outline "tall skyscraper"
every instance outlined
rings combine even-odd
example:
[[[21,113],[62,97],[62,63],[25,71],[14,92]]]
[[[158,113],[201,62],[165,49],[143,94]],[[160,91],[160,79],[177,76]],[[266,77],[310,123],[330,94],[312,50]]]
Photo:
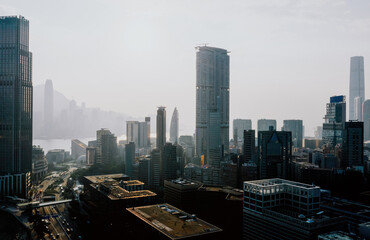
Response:
[[[346,100],[345,96],[342,95],[330,97],[330,103],[327,103],[326,108],[325,123],[323,123],[322,138],[324,144],[330,144],[333,148],[337,144],[341,144],[343,139],[342,137],[345,121],[346,123]]]
[[[12,16],[10,17],[0,17],[0,100],[0,191],[1,195],[16,195],[20,197],[27,197],[30,189],[30,179],[32,168],[32,116],[33,98],[32,75],[32,54],[29,50],[29,21],[23,17]]]
[[[96,159],[96,163],[102,163],[104,164],[110,162],[116,158],[117,156],[117,137],[113,134],[107,129],[102,128],[102,129],[97,131],[97,140]]]
[[[131,179],[133,176],[133,165],[135,162],[135,143],[133,142],[129,142],[131,143],[125,144],[125,171],[126,175],[128,175]]]
[[[364,152],[363,147],[364,139],[363,135],[364,131],[363,126],[364,126],[363,122],[354,121],[350,121],[345,123],[345,127],[343,139],[343,160],[341,164],[341,167],[363,166],[363,160]]]
[[[364,101],[362,97],[355,97],[354,102],[354,119],[358,121],[363,121],[363,103]]]
[[[370,140],[370,99],[369,99],[365,101],[364,100],[363,107],[363,113],[364,131],[364,140],[366,141]]]
[[[44,93],[44,126],[45,136],[47,137],[51,136],[53,128],[54,116],[54,92],[52,80],[46,80],[45,84]]]
[[[252,121],[249,119],[234,119],[233,122],[233,133],[234,141],[242,140],[244,136],[244,132],[245,130],[247,131],[252,129]]]
[[[349,120],[358,120],[356,119],[355,118],[355,98],[357,97],[361,97],[363,102],[365,98],[364,73],[364,58],[361,56],[353,56],[355,57],[351,57],[350,68],[350,77],[349,98]],[[358,104],[362,105],[362,102]]]
[[[161,106],[162,107],[158,107],[157,114],[157,118],[156,127],[157,125],[156,132],[156,146],[158,150],[162,149],[166,142],[166,112],[165,107]]]
[[[145,117],[145,122],[133,121],[128,121],[127,120],[126,125],[127,143],[134,142],[137,148],[149,148],[150,146],[150,117]]]
[[[211,123],[210,119],[219,119],[219,130],[214,129],[212,130],[215,138],[214,141],[218,141],[220,144],[221,152],[229,152],[229,89],[229,56],[227,50],[223,49],[205,46],[200,47],[197,47],[196,60],[196,155],[205,159],[206,163],[210,162],[210,157],[208,154],[210,151],[210,145],[209,141],[210,137]],[[219,135],[214,135],[217,131]],[[214,115],[220,115],[217,117]]]
[[[292,140],[294,147],[300,148],[302,147],[303,137],[303,121],[301,120],[284,120],[283,123],[282,131],[288,131],[292,132]]]
[[[176,144],[178,142],[179,134],[179,116],[177,108],[175,107],[171,120],[170,129],[170,142]]]
[[[161,161],[161,172],[162,172],[161,176],[162,180],[161,181],[161,185],[163,185],[163,181],[166,180],[176,179],[177,175],[177,146],[172,144],[173,143],[166,143],[163,148],[162,152]]]
[[[138,144],[139,140],[139,122],[137,121],[127,121],[126,123],[126,127],[127,143],[133,142],[137,144]]]
[[[249,131],[244,130],[244,137],[243,148],[244,162],[247,163],[250,161],[256,161],[255,156],[255,130],[247,130]]]
[[[275,131],[277,128],[276,120],[272,119],[259,119],[257,123],[258,132],[261,131],[269,131],[270,127],[272,126]]]

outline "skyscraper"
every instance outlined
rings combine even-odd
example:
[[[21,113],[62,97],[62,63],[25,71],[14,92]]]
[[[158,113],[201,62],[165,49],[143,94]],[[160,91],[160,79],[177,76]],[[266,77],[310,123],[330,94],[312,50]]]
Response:
[[[29,50],[29,21],[23,17],[12,16],[10,17],[0,17],[0,112],[0,191],[1,195],[16,195],[22,197],[27,197],[30,189],[30,177],[32,169],[32,116],[33,98],[32,75],[32,54]]]
[[[366,141],[370,140],[370,99],[369,99],[365,101],[364,100],[363,107],[363,113],[364,131],[364,140]]]
[[[292,132],[292,140],[294,147],[299,148],[303,147],[302,146],[303,138],[303,121],[301,120],[284,120],[283,123],[282,131],[288,131]]]
[[[137,121],[127,121],[126,123],[126,127],[127,143],[133,142],[137,144],[138,144],[139,140],[139,122]]]
[[[157,125],[156,132],[156,146],[158,150],[162,149],[166,142],[166,112],[165,107],[161,106],[162,107],[158,107],[157,114],[157,118],[156,127]]]
[[[361,56],[353,56],[355,57],[351,57],[350,68],[350,77],[349,98],[349,120],[358,120],[356,119],[355,118],[355,98],[357,97],[361,97],[363,102],[365,98],[364,76],[364,58]],[[358,104],[362,105],[362,102]]]
[[[345,121],[346,123],[346,100],[345,96],[342,95],[330,97],[330,103],[327,103],[326,108],[325,123],[323,123],[322,138],[324,144],[329,144],[333,147],[335,147],[337,143],[341,144],[343,139],[342,137]]]
[[[44,126],[45,136],[47,137],[51,136],[53,127],[54,117],[54,97],[53,93],[54,93],[52,80],[46,80],[45,84],[44,93]]]
[[[354,102],[354,119],[358,121],[363,121],[363,103],[364,101],[362,97],[355,97]]]
[[[131,179],[133,176],[133,165],[135,162],[135,143],[133,142],[129,142],[131,143],[125,144],[125,171],[126,175],[130,176]]]
[[[170,142],[176,144],[178,142],[179,134],[179,117],[177,108],[175,107],[171,120],[170,129]]]
[[[255,161],[255,130],[247,130],[249,131],[244,130],[244,137],[243,148],[244,162],[247,163],[250,161]]]
[[[220,144],[221,152],[229,152],[229,65],[229,56],[227,50],[223,49],[205,46],[197,47],[196,60],[196,155],[201,157],[202,154],[207,164],[209,160],[210,145],[209,141],[211,123],[210,119],[219,119],[219,130],[213,129],[212,132],[220,132],[213,141],[218,141]],[[214,116],[219,114],[219,117]]]
[[[364,126],[363,122],[354,121],[350,121],[345,123],[345,130],[343,136],[343,160],[340,167],[344,167],[363,166],[363,154],[364,156],[363,144],[364,140],[363,135],[363,126]]]
[[[96,159],[96,163],[102,163],[104,164],[110,162],[116,158],[117,156],[117,137],[113,134],[107,129],[102,128],[102,129],[97,131],[97,140]]]
[[[134,142],[137,148],[149,148],[150,146],[150,117],[145,117],[145,122],[133,121],[128,121],[127,120],[126,125],[127,143]]]
[[[269,131],[270,127],[271,125],[275,131],[277,128],[276,120],[272,119],[259,119],[257,123],[258,132],[261,131]]]
[[[244,136],[244,130],[246,130],[247,131],[252,129],[252,121],[249,119],[234,119],[233,122],[233,133],[234,141],[242,140]]]

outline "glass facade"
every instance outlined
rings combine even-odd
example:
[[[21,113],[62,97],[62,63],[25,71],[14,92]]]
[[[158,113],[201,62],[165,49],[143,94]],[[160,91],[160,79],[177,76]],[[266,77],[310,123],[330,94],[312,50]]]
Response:
[[[29,52],[29,21],[22,17],[13,16],[11,17],[0,17],[0,174],[14,174],[31,172],[32,167],[32,96],[33,92],[32,83],[32,53]]]

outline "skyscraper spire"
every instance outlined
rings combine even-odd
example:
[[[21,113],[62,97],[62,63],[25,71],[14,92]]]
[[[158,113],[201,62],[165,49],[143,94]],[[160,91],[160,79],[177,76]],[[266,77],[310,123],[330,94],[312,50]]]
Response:
[[[175,107],[171,120],[170,129],[170,142],[171,142],[175,144],[178,142],[179,132],[179,117],[177,108]]]

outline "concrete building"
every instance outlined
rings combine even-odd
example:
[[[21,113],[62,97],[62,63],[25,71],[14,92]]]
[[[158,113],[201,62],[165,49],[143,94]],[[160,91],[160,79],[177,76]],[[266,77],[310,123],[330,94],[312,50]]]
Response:
[[[303,121],[301,120],[284,120],[283,123],[282,131],[288,131],[292,132],[292,140],[293,146],[297,148],[301,148],[302,147],[303,137]]]
[[[363,122],[351,121],[345,123],[345,127],[343,141],[343,158],[341,163],[341,167],[344,167],[363,166],[363,161],[364,149],[363,151],[364,139],[363,133],[364,131],[363,126],[364,126]]]
[[[135,143],[133,142],[131,142],[125,145],[125,174],[129,176],[129,177],[133,177],[133,165],[135,162]]]
[[[365,99],[364,68],[364,58],[361,56],[353,56],[355,57],[351,57],[350,68],[350,76],[349,97],[349,120],[358,120],[356,119],[355,118],[355,98],[357,97],[361,97],[360,101]],[[357,104],[362,105],[362,101]]]
[[[363,113],[364,131],[364,140],[366,141],[370,140],[370,99],[367,99],[363,104]]]
[[[116,137],[107,129],[102,128],[102,129],[97,131],[97,140],[96,159],[96,163],[102,164],[107,163],[113,160],[117,157],[117,137]]]
[[[256,162],[255,143],[255,130],[247,130],[249,131],[244,130],[244,135],[243,150],[244,162],[246,163],[252,161]]]
[[[164,201],[183,209],[190,209],[193,204],[194,195],[197,191],[201,184],[198,182],[191,181],[186,179],[179,178],[177,179],[169,180],[165,180],[164,183]]]
[[[154,188],[155,189],[160,187],[162,183],[161,182],[161,151],[157,149],[153,149],[151,152],[150,171],[150,187]]]
[[[138,169],[138,179],[143,182],[146,186],[150,186],[151,185],[150,181],[151,177],[150,166],[151,162],[151,158],[150,155],[148,156],[140,157],[138,161],[139,162]]]
[[[144,122],[134,121],[127,121],[126,123],[127,143],[134,142],[137,148],[139,149],[143,148],[147,149],[150,148],[150,117],[145,117],[145,121]]]
[[[177,144],[179,136],[179,116],[177,108],[175,107],[171,120],[170,127],[170,142],[174,144]]]
[[[96,147],[87,147],[86,150],[86,163],[89,167],[90,166],[96,163]]]
[[[66,156],[66,153],[64,149],[52,149],[54,150],[49,150],[46,155],[46,160],[47,158],[48,163],[60,163],[64,161]]]
[[[71,157],[74,159],[76,159],[80,157],[81,156],[86,155],[86,151],[87,145],[79,140],[78,139],[75,139],[71,140]]]
[[[214,139],[215,142],[220,143],[220,147],[224,153],[228,153],[229,149],[229,88],[230,90],[229,70],[230,66],[229,61],[229,56],[227,50],[223,49],[205,46],[196,47],[197,51],[196,56],[196,137],[196,155],[199,157],[203,156],[207,164],[211,157],[210,153],[217,158],[213,161],[217,164],[219,152],[213,152],[216,151],[220,151],[214,149],[210,150],[211,146],[210,139]],[[216,126],[211,124],[211,119],[214,123],[218,122],[219,130],[215,129]],[[210,134],[213,134],[216,139],[210,138]]]
[[[127,121],[126,123],[126,127],[127,143],[133,142],[137,144],[139,143],[139,122],[137,121]]]
[[[156,132],[156,148],[160,150],[162,149],[166,142],[166,112],[165,107],[161,106],[162,107],[158,107],[157,113]]]
[[[330,97],[330,103],[327,103],[326,108],[325,122],[323,123],[323,127],[322,136],[323,144],[328,144],[334,148],[337,144],[342,144],[343,140],[342,137],[343,133],[344,125],[346,121],[346,100],[345,96],[341,95],[342,96],[336,96]]]
[[[319,234],[327,232],[336,228],[344,224],[344,218],[331,215],[321,211],[320,204],[320,188],[315,186],[276,178],[274,179],[269,179],[244,182],[243,217],[243,239],[295,239],[299,240],[306,239],[316,239]]]
[[[354,102],[354,116],[355,120],[359,121],[363,121],[363,105],[364,99],[361,97],[355,97]]]
[[[292,145],[291,132],[280,131],[276,131],[271,129],[270,131],[262,131],[258,132],[258,161],[259,177],[260,179],[271,178],[275,178],[277,177],[286,179],[289,178],[290,172],[290,167],[292,152]]]
[[[41,146],[33,146],[32,153],[32,180],[36,182],[37,182],[45,176],[46,176],[48,169],[48,163],[44,154],[44,152],[42,148],[39,147]]]
[[[277,127],[276,120],[272,119],[259,119],[257,123],[258,132],[261,131],[269,131],[270,127],[271,125],[275,131],[276,129],[277,131]]]
[[[243,140],[245,130],[248,131],[252,129],[252,121],[249,119],[234,119],[233,122],[233,134],[234,142],[237,142]]]
[[[32,54],[29,50],[29,21],[21,16],[6,16],[0,18],[0,93],[1,91],[0,105],[0,196],[12,195],[27,198],[30,190],[32,165],[32,124],[33,102],[32,69]]]

